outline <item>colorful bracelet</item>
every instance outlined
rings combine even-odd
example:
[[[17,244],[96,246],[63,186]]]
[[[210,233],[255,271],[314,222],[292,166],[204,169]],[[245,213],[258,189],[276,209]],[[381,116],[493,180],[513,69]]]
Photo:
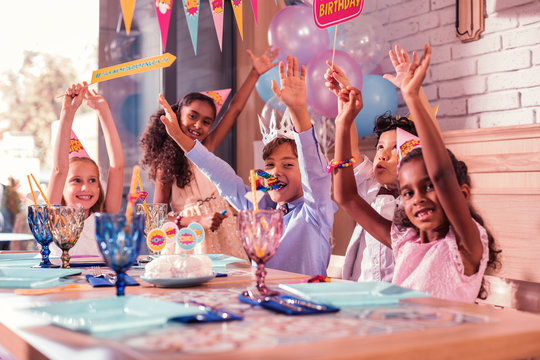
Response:
[[[180,226],[181,219],[184,217],[180,214],[182,213],[179,213],[174,222],[175,222],[175,224],[179,227],[177,228],[182,228],[181,224]]]
[[[334,160],[334,159],[330,161],[327,167],[327,172],[330,173],[331,173],[334,168],[343,168],[348,167],[353,165],[356,161],[354,157],[351,157],[351,158],[347,160],[339,161]]]

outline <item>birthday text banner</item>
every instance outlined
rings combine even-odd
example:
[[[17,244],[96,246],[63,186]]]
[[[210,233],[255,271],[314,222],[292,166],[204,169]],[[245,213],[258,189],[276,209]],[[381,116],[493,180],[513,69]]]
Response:
[[[348,21],[357,16],[362,12],[364,0],[313,0],[313,7],[314,21],[319,28],[324,28]]]
[[[168,67],[175,61],[176,57],[169,53],[165,53],[165,54],[132,61],[93,71],[91,83],[95,83],[143,72],[150,71],[155,69]]]

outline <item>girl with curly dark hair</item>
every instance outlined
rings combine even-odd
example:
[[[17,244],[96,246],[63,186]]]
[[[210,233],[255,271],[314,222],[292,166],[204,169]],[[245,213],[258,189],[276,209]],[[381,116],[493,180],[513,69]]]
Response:
[[[219,194],[215,186],[186,157],[183,151],[168,135],[165,127],[160,119],[166,113],[161,109],[152,115],[140,142],[143,153],[142,166],[149,169],[149,177],[156,182],[153,203],[169,203],[173,211],[169,215],[169,220],[177,223],[179,227],[184,227],[193,222],[199,222],[207,231],[206,240],[196,246],[195,253],[222,253],[244,258],[247,258],[237,234],[235,221],[232,215],[234,210]],[[200,93],[189,93],[171,107],[176,114],[182,132],[194,140],[198,140],[212,152],[217,148],[233,125],[246,103],[260,75],[278,64],[272,64],[280,49],[269,46],[261,56],[257,57],[248,49],[248,53],[252,62],[252,70],[231,101],[229,106],[218,125],[210,132],[216,116],[216,107],[212,98]],[[170,243],[161,253],[182,253],[181,249]],[[222,214],[225,209],[228,214]]]

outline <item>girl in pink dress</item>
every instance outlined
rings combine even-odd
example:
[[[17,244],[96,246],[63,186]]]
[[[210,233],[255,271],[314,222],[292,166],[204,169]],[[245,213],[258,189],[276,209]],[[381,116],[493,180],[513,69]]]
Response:
[[[336,201],[367,231],[380,242],[393,249],[395,264],[393,283],[402,286],[426,292],[438,298],[468,302],[474,302],[477,296],[484,297],[483,278],[486,267],[496,267],[498,251],[494,250],[494,239],[482,225],[483,221],[470,206],[470,181],[465,164],[457,159],[446,149],[433,117],[421,101],[419,90],[427,70],[431,54],[431,47],[426,44],[422,59],[418,61],[418,55],[414,52],[414,61],[401,85],[402,94],[414,121],[422,144],[410,134],[398,134],[398,151],[402,156],[399,167],[398,182],[402,203],[396,213],[393,223],[382,217],[357,194],[354,175],[351,167],[335,167],[335,173],[334,193]],[[350,142],[350,130],[354,115],[362,105],[361,93],[356,89],[349,87],[340,93],[339,102],[344,109],[336,119],[336,161],[346,161],[351,157]]]

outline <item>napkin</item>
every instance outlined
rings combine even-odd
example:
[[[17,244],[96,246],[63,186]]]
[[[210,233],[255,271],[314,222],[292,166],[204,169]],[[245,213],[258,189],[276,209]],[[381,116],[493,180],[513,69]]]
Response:
[[[90,285],[94,287],[111,287],[116,285],[114,284],[104,277],[96,277],[89,274],[88,275],[87,273],[86,278]],[[139,283],[132,279],[129,275],[125,274],[125,280],[126,286],[137,286],[140,284]]]
[[[316,305],[321,305],[319,304],[302,299],[286,295],[277,296],[273,297],[269,301],[265,301],[259,302],[253,300],[240,294],[238,297],[239,300],[246,303],[257,306],[261,306],[272,311],[288,315],[308,315],[326,313],[331,313],[338,312],[340,309],[336,307],[325,305],[326,309],[322,310],[318,310],[303,306],[294,305],[302,309],[300,311],[296,311],[289,308],[280,303],[279,299],[285,301],[288,299],[294,299],[292,300],[302,301]]]
[[[176,321],[184,323],[198,323],[217,322],[221,322],[237,320],[242,320],[244,316],[237,315],[222,309],[220,309],[200,303],[194,302],[188,302],[189,305],[194,306],[192,305],[198,306],[200,310],[205,310],[205,313],[185,316],[181,316],[169,319],[169,321]]]

